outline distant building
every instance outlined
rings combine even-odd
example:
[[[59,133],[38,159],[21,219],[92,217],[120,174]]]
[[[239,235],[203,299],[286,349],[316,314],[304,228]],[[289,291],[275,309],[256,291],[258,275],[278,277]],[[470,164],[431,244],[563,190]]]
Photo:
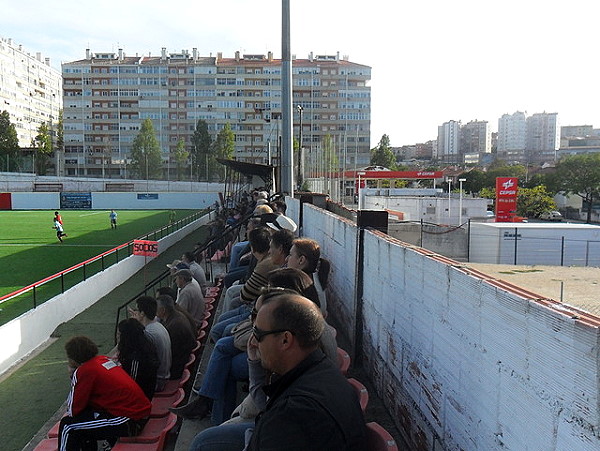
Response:
[[[14,43],[10,38],[0,38],[0,111],[6,110],[10,115],[11,122],[15,125],[19,141],[19,146],[23,148],[29,148],[41,124],[46,122],[51,130],[57,125],[59,112],[62,107],[62,82],[61,73],[50,66],[50,58],[45,58],[38,52],[34,55],[25,50],[22,45]]]
[[[518,111],[510,115],[505,113],[498,121],[498,132],[497,157],[509,162],[516,161],[522,162],[525,158],[526,140],[526,120],[525,113]]]
[[[561,138],[579,137],[583,137],[590,136],[594,134],[594,130],[592,125],[577,125],[573,126],[561,126],[560,130],[561,130],[560,134]]]
[[[437,149],[436,157],[440,162],[449,163],[457,163],[461,162],[460,145],[460,128],[461,122],[459,121],[450,120],[450,121],[444,123],[440,126],[438,126]]]
[[[537,113],[527,118],[526,151],[526,161],[541,163],[548,161],[555,161],[557,158],[557,151],[560,146],[560,127],[558,117],[558,113],[547,113]]]
[[[281,109],[281,60],[273,58],[271,51],[264,55],[235,53],[235,58],[224,58],[220,52],[213,56],[200,56],[196,50],[169,54],[164,47],[158,56],[126,56],[124,52],[92,53],[87,49],[85,59],[63,64],[66,171],[68,175],[126,177],[133,140],[139,131],[142,121],[148,118],[153,121],[163,158],[165,178],[172,178],[177,167],[170,154],[182,138],[188,151],[192,150],[192,136],[199,119],[205,120],[213,139],[228,122],[235,135],[235,158],[242,161],[261,163],[278,160],[278,137],[282,132]],[[293,134],[299,140],[300,113],[302,117],[302,140],[307,168],[323,167],[323,143],[329,134],[335,152],[345,155],[348,165],[367,165],[370,159],[370,125],[371,95],[370,88],[371,68],[336,55],[311,55],[306,59],[293,59]]]
[[[472,163],[477,164],[480,160],[480,155],[491,153],[491,131],[487,121],[471,121],[461,127],[460,132],[460,151],[463,157],[463,162],[467,164]]]

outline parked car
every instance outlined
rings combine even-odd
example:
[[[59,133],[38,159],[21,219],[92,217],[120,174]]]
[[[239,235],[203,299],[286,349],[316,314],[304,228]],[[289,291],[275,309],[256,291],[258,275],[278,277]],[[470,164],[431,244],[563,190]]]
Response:
[[[550,211],[544,212],[540,214],[539,219],[550,221],[562,221],[563,217],[559,211]]]

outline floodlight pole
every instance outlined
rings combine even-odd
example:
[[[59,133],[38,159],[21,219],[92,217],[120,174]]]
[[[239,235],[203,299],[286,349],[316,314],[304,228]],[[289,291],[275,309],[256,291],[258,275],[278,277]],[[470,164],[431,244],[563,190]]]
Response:
[[[293,155],[292,132],[292,87],[291,64],[290,25],[290,0],[282,0],[282,148],[280,168],[281,184],[281,191],[292,197],[294,193],[293,180]]]

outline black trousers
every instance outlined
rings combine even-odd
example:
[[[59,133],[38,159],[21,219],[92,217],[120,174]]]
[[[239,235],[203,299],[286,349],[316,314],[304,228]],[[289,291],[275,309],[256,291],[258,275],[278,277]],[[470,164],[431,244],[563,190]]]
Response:
[[[141,430],[141,422],[132,420],[126,417],[116,417],[106,413],[94,412],[90,410],[86,410],[73,417],[63,417],[60,423],[58,442],[58,451],[97,451],[97,440],[108,440],[112,445],[117,441],[118,437],[134,435]]]

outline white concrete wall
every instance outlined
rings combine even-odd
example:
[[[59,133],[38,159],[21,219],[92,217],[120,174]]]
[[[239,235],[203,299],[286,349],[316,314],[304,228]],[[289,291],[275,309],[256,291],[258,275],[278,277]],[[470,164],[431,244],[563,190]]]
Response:
[[[91,192],[92,209],[98,210],[123,209],[135,210],[172,209],[201,209],[209,207],[219,200],[218,192],[153,192],[158,195],[158,199],[138,199],[136,192]],[[60,209],[60,192],[13,192],[11,196],[13,210],[53,210]]]
[[[60,208],[60,193],[56,192],[33,193],[19,192],[11,193],[12,210],[55,210]]]
[[[367,231],[365,235],[364,339],[363,346],[364,365],[382,398],[415,449],[444,450],[600,450],[600,391],[599,318],[557,303],[531,299],[498,281],[488,279],[440,256],[408,246],[379,232]],[[355,259],[355,228],[343,220],[310,205],[304,205],[304,234],[321,242],[324,256],[333,261],[331,314],[349,326],[354,323],[353,296],[355,288],[351,276]]]
[[[137,256],[130,256],[85,280],[63,293],[51,299],[4,325],[0,327],[0,375],[48,340],[51,333],[62,323],[71,319],[86,309],[108,293],[117,286],[123,283],[144,266],[145,257]],[[163,252],[182,238],[207,223],[211,218],[208,214],[159,241],[159,253]]]

